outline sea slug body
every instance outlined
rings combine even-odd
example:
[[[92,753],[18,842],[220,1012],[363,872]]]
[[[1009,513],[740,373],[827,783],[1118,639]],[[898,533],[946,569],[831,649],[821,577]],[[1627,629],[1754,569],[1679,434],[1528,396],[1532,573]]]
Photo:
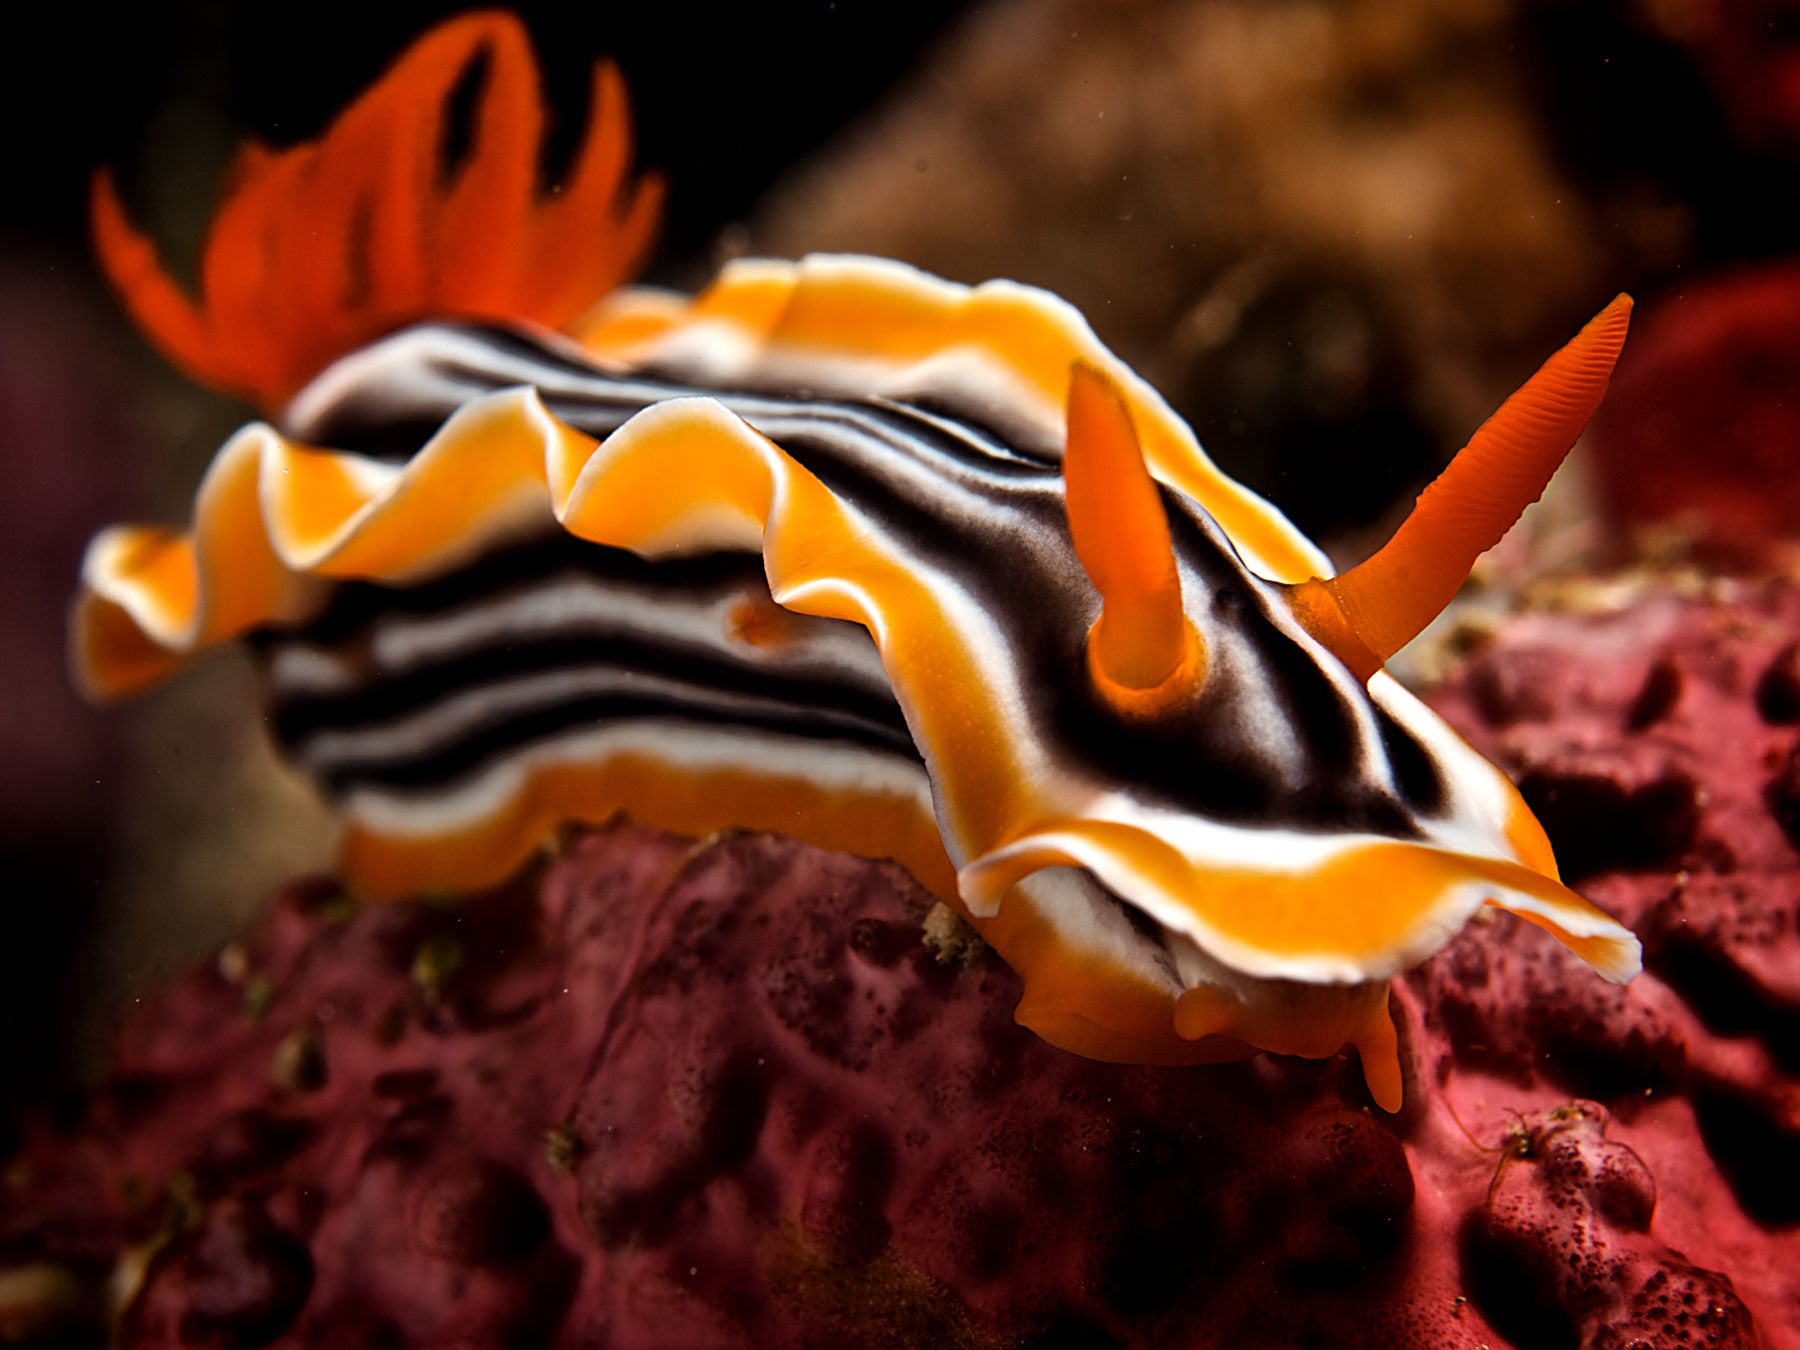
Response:
[[[648,245],[660,185],[630,175],[623,86],[609,66],[597,72],[589,134],[558,196],[541,195],[535,174],[542,117],[528,42],[516,19],[482,12],[429,33],[315,145],[246,152],[203,257],[198,304],[169,279],[101,176],[94,204],[100,256],[129,309],[178,364],[268,412],[217,452],[185,532],[116,526],[92,543],[73,620],[77,675],[96,697],[131,693],[210,645],[245,637],[263,664],[275,739],[339,806],[346,879],[366,897],[478,889],[516,870],[561,822],[630,814],[670,831],[758,828],[901,864],[974,925],[1024,978],[1018,1019],[1058,1046],[1098,1058],[1177,1065],[1276,1052],[1325,1057],[1355,1044],[1376,1102],[1397,1110],[1402,1089],[1386,982],[1442,945],[1485,903],[1543,925],[1610,980],[1629,979],[1640,961],[1632,934],[1559,883],[1545,837],[1509,782],[1379,668],[1436,613],[1552,473],[1598,402],[1625,334],[1629,300],[1615,301],[1488,422],[1381,552],[1342,576],[1277,511],[1220,473],[1168,406],[1055,297],[1007,281],[966,288],[881,259],[736,262],[696,298],[616,286]],[[486,68],[467,156],[443,165],[442,107],[479,59]]]

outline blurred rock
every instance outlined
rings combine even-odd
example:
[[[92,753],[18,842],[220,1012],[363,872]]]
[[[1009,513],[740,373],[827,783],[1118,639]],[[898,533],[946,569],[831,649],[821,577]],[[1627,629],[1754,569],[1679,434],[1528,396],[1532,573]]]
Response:
[[[1630,341],[1589,438],[1602,503],[1615,528],[1623,533],[1673,525],[1711,557],[1751,566],[1792,551],[1800,535],[1800,323],[1800,261],[1758,267],[1684,287],[1648,306]]]

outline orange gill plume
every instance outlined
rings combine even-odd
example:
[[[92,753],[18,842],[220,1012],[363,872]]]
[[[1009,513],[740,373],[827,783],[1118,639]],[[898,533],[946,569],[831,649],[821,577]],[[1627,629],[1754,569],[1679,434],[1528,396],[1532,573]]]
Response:
[[[1150,715],[1192,692],[1203,672],[1204,652],[1191,622],[1187,619],[1166,514],[1147,466],[1124,397],[1111,379],[1094,366],[1078,362],[1071,369],[1067,411],[1067,438],[1063,466],[1067,516],[1076,553],[1102,600],[1102,612],[1089,631],[1087,651],[1091,676],[1104,696],[1122,711]]]
[[[1301,622],[1361,678],[1367,679],[1449,604],[1480,554],[1498,542],[1527,506],[1538,499],[1601,401],[1626,336],[1633,300],[1621,293],[1496,411],[1418,500],[1391,540],[1366,561],[1333,578],[1314,578],[1288,588],[1288,598]]]
[[[623,80],[608,61],[596,66],[586,129],[557,193],[541,193],[538,168],[544,117],[536,68],[525,29],[513,15],[483,11],[451,20],[421,38],[316,141],[277,151],[252,143],[240,148],[201,254],[196,299],[169,275],[150,240],[127,220],[108,170],[95,173],[91,219],[100,263],[135,321],[172,362],[207,384],[273,411],[330,361],[400,326],[426,316],[529,321],[560,329],[633,273],[652,241],[663,193],[656,174],[627,177],[632,144]],[[472,115],[468,154],[456,165],[446,163],[445,106],[480,61],[486,71]]]

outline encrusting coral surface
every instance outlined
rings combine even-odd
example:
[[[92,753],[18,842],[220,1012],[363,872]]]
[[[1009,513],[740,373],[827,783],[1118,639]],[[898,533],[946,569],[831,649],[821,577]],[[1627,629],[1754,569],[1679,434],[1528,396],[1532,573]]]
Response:
[[[752,834],[695,843],[622,822],[580,833],[506,890],[459,904],[416,902],[359,908],[322,881],[291,886],[243,941],[144,1000],[122,1026],[115,1071],[83,1104],[29,1124],[0,1172],[0,1342],[84,1344],[160,1345],[969,1346],[1800,1347],[1800,932],[1800,592],[1784,584],[1588,585],[1574,608],[1515,616],[1433,696],[1436,705],[1518,777],[1578,885],[1644,935],[1648,973],[1623,989],[1598,983],[1546,935],[1503,914],[1473,925],[1396,987],[1407,1104],[1396,1117],[1371,1106],[1355,1062],[1272,1059],[1195,1070],[1108,1066],[1060,1053],[1012,1023],[1017,980],[899,870]]]

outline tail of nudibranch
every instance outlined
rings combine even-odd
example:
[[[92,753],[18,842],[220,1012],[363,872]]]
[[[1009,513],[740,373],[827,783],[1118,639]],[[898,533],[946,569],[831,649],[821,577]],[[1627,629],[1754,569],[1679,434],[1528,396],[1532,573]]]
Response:
[[[663,193],[656,174],[628,175],[631,140],[624,83],[610,62],[596,66],[587,128],[558,191],[547,195],[538,181],[544,114],[535,64],[524,27],[511,15],[485,11],[453,19],[423,37],[317,141],[277,151],[252,143],[240,149],[202,251],[196,298],[166,272],[152,243],[125,218],[110,173],[100,169],[93,183],[92,222],[100,262],[136,322],[170,360],[204,383],[273,411],[330,361],[398,327],[424,317],[523,320],[560,329],[634,272],[652,241]],[[468,153],[447,163],[446,106],[480,61],[486,69],[472,116]]]

